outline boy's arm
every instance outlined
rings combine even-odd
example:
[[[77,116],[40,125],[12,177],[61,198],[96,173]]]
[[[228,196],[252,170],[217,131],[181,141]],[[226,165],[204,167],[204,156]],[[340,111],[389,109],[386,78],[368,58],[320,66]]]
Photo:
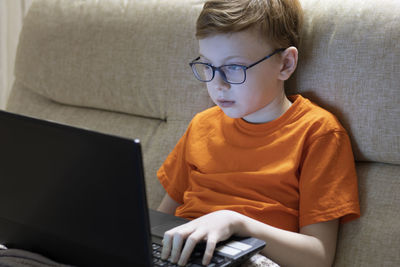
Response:
[[[162,254],[162,258],[166,259],[170,254],[172,262],[178,262],[179,265],[184,265],[187,261],[196,243],[207,239],[206,250],[202,261],[205,265],[209,263],[217,242],[224,240],[234,234],[242,236],[252,236],[264,240],[267,244],[262,253],[283,266],[331,266],[334,258],[336,245],[338,226],[338,220],[329,221],[306,226],[300,229],[300,233],[295,233],[270,226],[233,211],[223,210],[208,214],[190,222],[166,232],[164,239],[164,244]]]
[[[172,199],[167,193],[166,193],[161,203],[157,209],[158,211],[174,215],[175,213],[176,208],[181,205],[181,204]]]
[[[253,236],[265,240],[267,244],[262,253],[273,260],[275,259],[281,266],[332,266],[336,249],[338,226],[338,219],[305,226],[301,228],[299,233],[282,230],[262,223],[244,216],[240,220],[238,234]]]

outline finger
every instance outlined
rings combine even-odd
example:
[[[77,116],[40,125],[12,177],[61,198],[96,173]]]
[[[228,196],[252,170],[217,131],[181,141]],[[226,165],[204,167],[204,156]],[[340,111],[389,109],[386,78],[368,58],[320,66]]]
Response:
[[[181,231],[182,226],[178,226],[164,233],[164,237],[162,241],[163,245],[161,255],[161,259],[166,260],[170,255],[174,245],[174,237],[177,232],[178,234],[180,230]]]
[[[167,232],[164,235],[162,242],[163,247],[162,245],[161,259],[165,260],[169,257],[172,247],[172,241],[173,239],[171,234]]]
[[[204,239],[205,235],[206,234],[200,231],[198,231],[193,233],[186,239],[186,242],[181,254],[181,256],[179,260],[178,265],[182,266],[186,265],[197,243],[203,239]]]
[[[175,233],[173,237],[173,245],[171,253],[171,260],[169,260],[173,263],[177,263],[178,260],[180,256],[185,237],[183,234],[178,232],[179,233]]]
[[[207,243],[203,258],[202,263],[204,265],[208,265],[210,262],[212,258],[214,251],[216,247],[217,242],[217,238],[214,236],[209,236],[207,239]]]

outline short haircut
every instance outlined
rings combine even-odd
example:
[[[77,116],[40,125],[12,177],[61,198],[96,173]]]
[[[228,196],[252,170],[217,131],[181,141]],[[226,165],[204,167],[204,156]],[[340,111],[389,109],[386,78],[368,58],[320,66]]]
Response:
[[[226,34],[238,32],[248,29],[254,29],[259,32],[261,37],[276,48],[286,48],[290,46],[299,47],[300,35],[303,17],[303,12],[300,4],[298,0],[208,0],[205,4],[197,20],[196,31],[196,38],[201,39],[217,34]]]

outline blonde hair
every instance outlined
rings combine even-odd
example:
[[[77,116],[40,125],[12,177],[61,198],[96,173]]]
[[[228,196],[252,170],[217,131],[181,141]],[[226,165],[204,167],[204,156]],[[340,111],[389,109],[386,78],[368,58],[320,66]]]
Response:
[[[197,20],[196,31],[196,38],[201,39],[217,34],[231,33],[238,32],[248,29],[254,29],[258,31],[262,38],[278,48],[285,48],[291,46],[298,47],[300,40],[300,33],[303,14],[301,6],[298,0],[208,0],[205,4]]]

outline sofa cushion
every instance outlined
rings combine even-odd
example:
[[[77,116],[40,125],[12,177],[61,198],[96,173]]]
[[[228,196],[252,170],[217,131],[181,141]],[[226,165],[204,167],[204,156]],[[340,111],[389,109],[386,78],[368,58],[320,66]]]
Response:
[[[301,0],[305,14],[305,19],[300,48],[299,65],[295,75],[288,85],[291,92],[296,90],[337,115],[351,135],[355,156],[358,161],[373,161],[400,164],[400,126],[399,122],[400,112],[400,1],[394,0],[375,1],[371,0],[335,1]]]
[[[194,37],[195,19],[202,6],[198,1],[150,1],[132,0],[128,1],[102,0],[100,4],[97,0],[79,1],[58,1],[38,0],[33,3],[24,23],[23,32],[20,39],[15,71],[16,78],[35,92],[60,103],[83,107],[88,107],[165,120],[171,117],[188,118],[211,104],[204,86],[193,77],[188,63],[198,55],[197,42]]]
[[[398,178],[400,171],[400,166],[387,164],[373,163],[357,163],[356,167],[359,179],[361,214],[361,218],[357,220],[345,224],[341,226],[339,234],[337,250],[335,262],[335,266],[399,266],[400,260],[400,230],[399,226],[400,216],[400,198],[398,192],[400,192],[400,181]]]

